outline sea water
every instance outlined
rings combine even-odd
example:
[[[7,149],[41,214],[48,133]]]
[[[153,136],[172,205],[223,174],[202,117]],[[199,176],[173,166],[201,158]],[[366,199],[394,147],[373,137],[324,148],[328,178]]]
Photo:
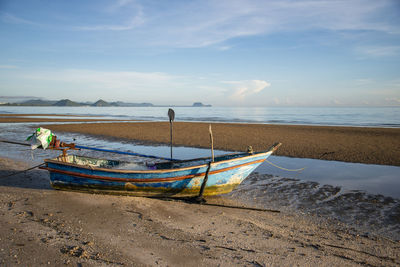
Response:
[[[396,128],[400,127],[400,107],[172,107],[175,111],[175,117],[176,121],[228,122],[251,123],[280,124],[315,125],[350,126],[379,127],[392,127]],[[24,107],[0,106],[0,113],[17,114],[65,114],[70,115],[93,116],[99,118],[125,120],[133,120],[164,121],[168,119],[167,112],[169,107]]]
[[[387,127],[400,127],[400,107],[374,107],[370,108],[358,107],[255,107],[251,108],[237,107],[174,107],[177,121],[190,121],[258,123],[298,124],[315,125],[337,125]],[[279,157],[272,156],[271,160],[276,164],[293,169],[307,167],[303,172],[291,172],[283,171],[268,164],[263,164],[257,171],[263,173],[340,186],[354,190],[363,190],[376,194],[382,194],[400,199],[400,167],[376,165],[359,164],[307,159],[302,159]],[[91,118],[162,121],[167,121],[167,107],[32,107],[0,106],[0,113],[13,114],[36,114],[32,117],[50,114],[70,115],[70,119],[74,115],[86,116]],[[77,144],[131,151],[144,154],[152,154],[165,157],[169,156],[170,151],[168,147],[160,146],[154,147],[135,144],[118,143],[107,141],[99,141],[95,138],[87,138],[81,135],[70,134],[64,138],[75,136]],[[13,140],[18,139],[23,140],[30,130],[29,125],[38,125],[38,123],[23,123],[18,127],[14,124],[4,124],[0,124],[1,130],[0,138]],[[191,148],[177,147],[174,150],[174,157],[184,159],[207,156],[210,154],[208,150]]]

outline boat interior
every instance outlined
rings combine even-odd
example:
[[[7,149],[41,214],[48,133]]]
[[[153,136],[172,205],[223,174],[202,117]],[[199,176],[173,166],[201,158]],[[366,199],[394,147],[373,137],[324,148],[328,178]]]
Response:
[[[85,156],[73,155],[70,154],[65,157],[59,157],[54,160],[71,164],[83,166],[88,166],[94,168],[102,168],[124,170],[153,170],[182,168],[207,164],[211,161],[211,157],[198,158],[194,159],[187,160],[171,161],[166,161],[156,162],[152,161],[134,162],[104,159],[94,158]],[[213,162],[219,162],[233,159],[246,156],[252,155],[252,153],[233,153],[231,154],[227,154],[215,157]]]

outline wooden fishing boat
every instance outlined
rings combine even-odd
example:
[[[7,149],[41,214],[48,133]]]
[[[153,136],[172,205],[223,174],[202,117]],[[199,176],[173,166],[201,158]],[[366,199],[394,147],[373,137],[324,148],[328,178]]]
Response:
[[[52,187],[56,189],[86,191],[98,193],[124,194],[138,196],[163,197],[185,197],[206,196],[229,193],[237,186],[258,166],[264,161],[280,146],[279,142],[264,152],[251,152],[231,154],[210,158],[202,158],[178,161],[167,161],[150,164],[92,158],[74,155],[65,155],[52,159],[45,159],[46,166],[41,168],[48,170]]]

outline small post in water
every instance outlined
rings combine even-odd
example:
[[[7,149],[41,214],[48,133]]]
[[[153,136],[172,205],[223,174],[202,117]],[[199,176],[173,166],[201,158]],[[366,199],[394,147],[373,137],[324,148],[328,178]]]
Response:
[[[170,124],[170,157],[172,162],[173,156],[172,150],[173,142],[173,122],[175,117],[175,113],[173,109],[170,108],[168,111],[168,113]]]

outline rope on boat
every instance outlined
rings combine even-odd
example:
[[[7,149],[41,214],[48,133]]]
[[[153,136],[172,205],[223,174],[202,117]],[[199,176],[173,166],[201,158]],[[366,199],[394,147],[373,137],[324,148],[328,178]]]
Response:
[[[293,172],[298,172],[304,170],[306,167],[301,168],[297,169],[289,169],[281,167],[267,160],[264,160],[268,163],[273,166],[282,170]]]
[[[136,156],[151,158],[158,159],[166,160],[171,161],[181,161],[178,159],[174,159],[162,157],[155,156],[142,154],[138,153],[130,152],[119,151],[115,150],[111,150],[99,148],[89,147],[85,146],[75,145],[75,148],[91,150],[99,151],[104,152],[108,152],[120,154]],[[27,146],[31,146],[30,144],[18,142],[11,141],[5,140],[0,140],[0,142],[12,144],[22,145]]]
[[[27,146],[32,146],[30,144],[17,142],[5,140],[0,140],[0,142],[12,144],[15,144]]]
[[[42,163],[40,164],[35,166],[24,170],[13,173],[5,176],[1,176],[0,179],[7,178],[18,174],[23,173],[27,171],[35,169],[46,164],[47,163]]]
[[[113,150],[104,149],[100,148],[89,147],[85,146],[75,145],[75,149],[76,148],[99,151],[104,152],[108,152],[120,154],[137,156],[150,158],[166,160],[171,161],[179,161],[178,159],[174,159],[162,157],[155,156],[142,154],[138,153],[128,152]]]

